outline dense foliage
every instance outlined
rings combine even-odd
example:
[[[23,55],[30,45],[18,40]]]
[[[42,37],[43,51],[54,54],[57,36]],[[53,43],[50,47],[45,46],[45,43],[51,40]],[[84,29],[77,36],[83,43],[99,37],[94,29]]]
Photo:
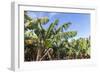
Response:
[[[51,23],[49,27],[47,29],[43,27],[43,25],[47,25],[47,24],[49,21],[48,17],[34,18],[34,19],[28,16],[26,11],[25,10],[24,17],[24,25],[25,23],[24,28],[24,60],[27,61],[34,61],[51,60],[58,60],[75,59],[85,59],[90,58],[90,37],[86,38],[73,39],[77,34],[77,32],[75,31],[67,31],[68,27],[72,24],[70,22],[61,24],[62,25],[58,27],[59,20],[57,19],[55,19],[55,21]]]

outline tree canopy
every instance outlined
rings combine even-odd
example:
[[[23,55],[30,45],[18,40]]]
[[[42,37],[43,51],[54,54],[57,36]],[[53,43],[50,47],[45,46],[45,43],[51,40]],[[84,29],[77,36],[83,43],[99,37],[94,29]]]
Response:
[[[43,25],[47,25],[48,21],[49,23],[49,18],[47,17],[36,18],[32,18],[27,15],[27,12],[25,12],[24,15],[24,56],[25,54],[24,59],[26,61],[34,61],[51,60],[56,60],[77,59],[85,59],[90,58],[90,38],[88,37],[89,38],[85,38],[73,39],[73,36],[74,38],[77,34],[77,31],[68,31],[66,30],[71,26],[71,22],[62,23],[57,29],[56,26],[58,26],[59,22],[59,19],[55,19],[55,21],[51,23],[49,27],[46,30],[43,26]],[[70,42],[69,39],[72,38],[72,39]],[[65,29],[66,31],[64,31]]]

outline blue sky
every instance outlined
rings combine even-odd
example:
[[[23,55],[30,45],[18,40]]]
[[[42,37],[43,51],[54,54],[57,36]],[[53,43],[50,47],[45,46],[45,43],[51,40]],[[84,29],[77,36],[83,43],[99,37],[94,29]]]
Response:
[[[48,28],[50,24],[50,23],[54,22],[55,19],[59,19],[59,26],[63,24],[63,23],[70,22],[72,23],[68,29],[68,30],[65,31],[71,31],[69,30],[73,31],[77,31],[77,36],[74,38],[84,37],[88,37],[90,34],[90,14],[80,13],[67,13],[53,12],[38,12],[34,11],[36,12],[32,11],[28,11],[28,15],[33,18],[46,17],[50,18],[49,19],[49,23],[48,21],[47,25],[44,26],[44,28]]]

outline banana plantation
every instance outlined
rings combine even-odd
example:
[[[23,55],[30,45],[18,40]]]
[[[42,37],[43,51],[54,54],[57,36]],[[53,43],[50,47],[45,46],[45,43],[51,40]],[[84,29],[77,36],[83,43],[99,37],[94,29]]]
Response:
[[[24,14],[24,61],[43,61],[58,60],[62,60],[79,59],[89,59],[90,57],[90,38],[91,38],[90,36],[86,38],[81,37],[77,39],[74,39],[74,37],[79,33],[76,31],[67,31],[68,29],[72,24],[71,22],[62,23],[61,25],[58,25],[59,21],[59,19],[55,19],[52,23],[49,24],[51,25],[46,28],[42,27],[45,25],[48,25],[46,24],[50,22],[48,21],[50,21],[48,17],[31,18],[31,17],[27,15],[27,11],[25,11]]]

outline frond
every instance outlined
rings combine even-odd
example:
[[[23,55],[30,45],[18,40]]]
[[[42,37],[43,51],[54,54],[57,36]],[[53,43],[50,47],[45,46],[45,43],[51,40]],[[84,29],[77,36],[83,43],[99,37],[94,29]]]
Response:
[[[70,22],[66,23],[65,23],[59,27],[56,31],[56,33],[60,33],[58,32],[63,31],[63,29],[67,30],[71,24]]]
[[[53,24],[52,22],[48,29],[46,35],[48,39],[49,36],[51,32],[52,34],[52,31],[57,24],[58,24],[59,20],[57,18],[54,22]]]
[[[62,32],[56,35],[55,34],[55,38],[59,37],[62,38],[68,38],[66,39],[74,37],[78,34],[77,33],[76,31],[70,31],[68,32]]]

